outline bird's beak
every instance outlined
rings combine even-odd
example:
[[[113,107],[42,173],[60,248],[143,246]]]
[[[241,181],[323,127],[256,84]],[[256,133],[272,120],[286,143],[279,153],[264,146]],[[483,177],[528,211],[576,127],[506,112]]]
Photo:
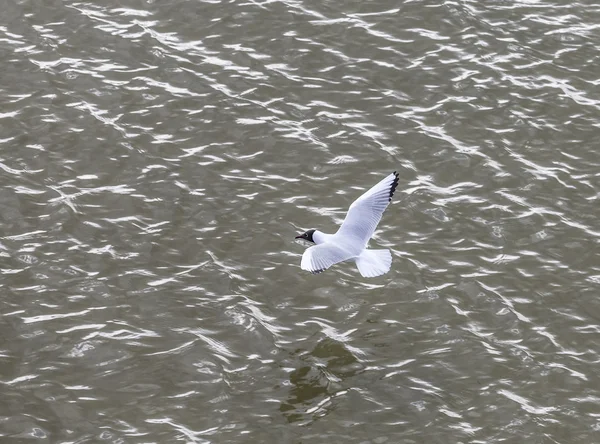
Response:
[[[296,239],[301,239],[302,237],[302,235],[299,235],[294,238]]]

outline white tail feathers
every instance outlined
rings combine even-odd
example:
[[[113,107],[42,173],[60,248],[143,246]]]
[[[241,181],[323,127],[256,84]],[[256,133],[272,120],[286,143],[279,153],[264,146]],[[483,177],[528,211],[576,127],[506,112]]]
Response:
[[[390,250],[386,249],[376,249],[378,250],[365,249],[355,261],[360,273],[364,277],[374,277],[382,275],[388,272],[391,268],[392,256]]]

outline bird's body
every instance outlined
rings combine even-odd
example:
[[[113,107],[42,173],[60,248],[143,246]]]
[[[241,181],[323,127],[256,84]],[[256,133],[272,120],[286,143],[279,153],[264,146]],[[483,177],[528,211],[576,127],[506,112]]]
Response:
[[[394,172],[381,181],[353,202],[349,209],[344,221],[335,234],[327,234],[317,230],[310,230],[301,235],[296,237],[317,244],[304,251],[301,263],[301,269],[316,273],[320,273],[336,263],[349,260],[354,260],[361,274],[365,277],[374,277],[385,273],[390,270],[392,257],[389,250],[375,250],[367,249],[367,245],[375,230],[381,218],[384,211],[388,205],[398,184],[398,174]]]

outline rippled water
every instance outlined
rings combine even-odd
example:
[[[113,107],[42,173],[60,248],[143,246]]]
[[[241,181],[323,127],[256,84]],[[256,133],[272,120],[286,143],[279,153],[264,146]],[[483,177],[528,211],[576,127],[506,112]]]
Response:
[[[0,324],[0,435],[2,442],[93,443],[325,442],[386,443],[600,443],[600,306],[599,215],[600,7],[594,2],[514,1],[374,2],[131,0],[92,1],[6,1],[0,21],[0,265],[2,298]],[[355,197],[393,169],[402,173],[398,194],[384,216],[372,245],[394,251],[393,271],[377,279],[362,279],[352,264],[342,264],[316,277],[299,270],[304,245],[292,241],[297,232],[314,226],[332,232]]]

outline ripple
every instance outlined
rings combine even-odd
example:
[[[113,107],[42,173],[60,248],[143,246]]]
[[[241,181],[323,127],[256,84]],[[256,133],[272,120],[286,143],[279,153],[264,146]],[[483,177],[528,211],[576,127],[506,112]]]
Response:
[[[125,2],[41,5],[33,12],[14,2],[5,8],[0,44],[8,62],[2,73],[0,163],[4,181],[0,197],[0,269],[5,307],[0,325],[6,412],[0,436],[45,441],[171,441],[286,442],[297,440],[300,425],[305,439],[353,442],[499,442],[519,435],[523,441],[572,435],[593,443],[597,427],[595,372],[599,310],[595,295],[600,269],[596,256],[598,188],[596,34],[600,7],[585,3],[553,4],[544,2],[407,4],[373,3],[241,2],[224,9],[222,2]],[[343,264],[314,279],[299,272],[302,247],[292,240],[301,225],[333,231],[353,199],[376,174],[398,168],[402,190],[384,215],[371,246],[393,250],[393,269],[381,282],[363,282],[353,268]]]

